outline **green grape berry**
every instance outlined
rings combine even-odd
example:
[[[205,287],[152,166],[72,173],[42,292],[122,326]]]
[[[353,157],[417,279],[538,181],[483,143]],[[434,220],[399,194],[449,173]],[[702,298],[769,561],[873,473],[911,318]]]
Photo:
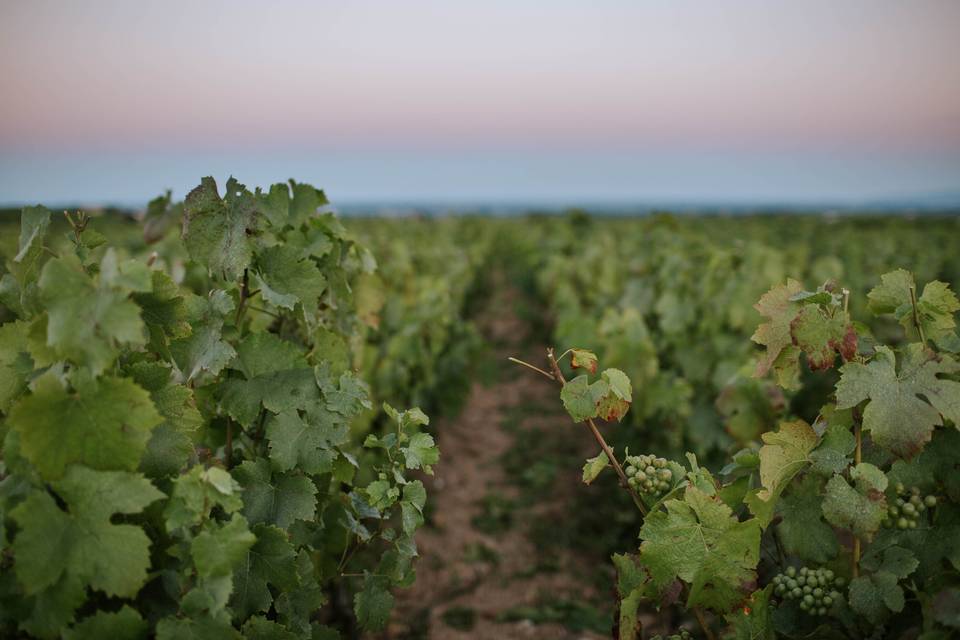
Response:
[[[651,454],[646,455],[628,456],[625,462],[625,472],[628,477],[628,483],[639,493],[646,494],[655,499],[667,493],[674,484],[674,475],[666,459],[659,458]]]
[[[896,495],[892,505],[888,507],[887,514],[880,523],[885,528],[895,528],[901,530],[916,529],[919,525],[924,513],[936,506],[937,498],[933,495],[923,495],[919,487],[906,487],[901,483],[897,483],[894,487]]]
[[[841,594],[839,590],[844,586],[845,580],[841,577],[836,576],[832,570],[822,568],[802,567],[798,569],[791,566],[773,578],[774,593],[780,602],[795,601],[801,610],[812,616],[825,616],[833,605],[841,600]]]

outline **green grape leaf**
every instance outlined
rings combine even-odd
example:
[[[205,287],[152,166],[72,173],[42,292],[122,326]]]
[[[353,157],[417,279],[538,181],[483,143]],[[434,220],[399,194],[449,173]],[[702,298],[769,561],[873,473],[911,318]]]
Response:
[[[566,410],[576,422],[581,422],[598,415],[595,400],[586,375],[581,375],[564,384],[561,391],[561,399]]]
[[[12,260],[16,263],[22,263],[29,260],[32,254],[37,254],[43,243],[50,223],[51,212],[43,206],[23,207],[21,214],[21,224],[18,247],[18,251]]]
[[[347,417],[353,417],[357,415],[364,409],[372,409],[372,404],[369,399],[370,391],[364,380],[349,372],[345,372],[340,376],[338,387],[331,387],[323,389],[328,409]]]
[[[100,640],[108,637],[112,640],[145,640],[148,635],[148,624],[139,613],[128,605],[124,605],[119,611],[115,612],[98,611],[93,615],[86,618],[79,622],[71,628],[63,630],[63,640]]]
[[[400,537],[395,547],[387,550],[382,556],[377,566],[376,573],[387,577],[394,587],[406,588],[412,585],[416,578],[413,568],[413,560],[418,555],[415,543],[412,537]]]
[[[417,510],[412,504],[406,501],[400,501],[401,513],[401,519],[402,529],[405,535],[411,536],[424,524],[424,519],[421,511]]]
[[[173,372],[168,366],[158,363],[141,362],[131,366],[129,372],[136,383],[149,392],[154,405],[164,420],[154,428],[140,463],[140,471],[151,477],[160,477],[178,474],[194,454],[193,436],[203,424],[203,419],[196,407],[192,389],[172,382]]]
[[[99,273],[100,283],[108,287],[125,290],[136,293],[151,292],[153,279],[150,268],[144,263],[135,259],[129,259],[121,262],[112,247],[105,252],[100,264]]]
[[[288,223],[290,212],[290,196],[288,184],[283,183],[276,183],[270,186],[269,192],[264,192],[260,187],[256,189],[255,195],[259,205],[259,209],[271,225],[275,227],[282,228]]]
[[[242,489],[239,483],[226,471],[217,467],[206,469],[199,465],[193,467],[186,473],[176,478],[164,514],[167,531],[172,533],[182,528],[188,528],[199,525],[208,517],[212,508],[219,505],[226,513],[232,513],[242,508],[243,504],[240,494]]]
[[[862,615],[874,624],[880,624],[888,617],[891,612],[899,612],[903,610],[905,603],[903,591],[896,576],[886,571],[880,571],[870,575],[855,578],[851,581],[849,589],[849,603],[852,609]]]
[[[47,344],[60,357],[90,368],[95,374],[99,374],[112,364],[116,357],[120,345],[141,345],[145,343],[145,331],[139,308],[130,298],[130,288],[110,286],[102,277],[96,282],[88,276],[77,258],[70,255],[63,258],[51,259],[44,266],[38,285],[41,299],[47,310]],[[115,254],[109,249],[103,260],[101,268],[111,260],[115,260]]]
[[[0,325],[0,413],[8,412],[14,400],[18,398],[27,388],[28,381],[33,371],[34,363],[28,352],[27,339],[29,325],[21,320]]]
[[[910,289],[915,287],[915,282],[913,276],[909,271],[901,269],[881,275],[881,284],[877,286],[867,294],[868,301],[868,308],[876,315],[895,314],[901,309],[900,315],[906,313],[905,305],[911,305]]]
[[[14,275],[10,273],[5,273],[0,278],[0,304],[8,308],[12,314],[21,318],[26,318],[30,316],[32,309],[29,310],[24,307],[23,292],[21,287]],[[34,283],[31,287],[32,292],[36,287]]]
[[[298,347],[294,344],[285,340],[273,333],[252,333],[245,337],[237,347],[237,353],[235,361],[231,364],[231,368],[241,372],[248,379],[287,369],[294,369],[306,367],[306,360]]]
[[[751,339],[755,342],[766,347],[766,351],[758,361],[755,373],[755,377],[764,377],[771,368],[777,373],[778,384],[786,388],[794,388],[799,370],[797,362],[798,348],[794,345],[790,327],[801,306],[790,299],[802,291],[802,284],[789,278],[785,285],[777,285],[763,295],[754,307],[760,314],[767,317],[769,321],[759,325]]]
[[[915,325],[910,291],[916,288],[914,277],[909,271],[899,269],[881,276],[881,283],[868,293],[869,308],[876,315],[893,315],[914,339],[918,337]],[[960,308],[960,302],[947,284],[939,281],[933,281],[925,285],[922,295],[917,299],[917,316],[926,338],[938,341],[954,334],[956,325],[954,315]]]
[[[47,492],[35,492],[11,511],[11,516],[21,528],[13,543],[16,573],[27,594],[34,594],[57,584],[65,575],[110,596],[134,597],[146,580],[149,561],[150,540],[139,526],[111,523],[113,514],[135,514],[164,495],[141,475],[123,472],[101,472],[73,465],[53,487],[68,506],[69,512],[62,511]]]
[[[776,530],[786,552],[805,561],[818,564],[824,564],[835,557],[840,550],[834,530],[824,522],[822,515],[822,504],[823,500],[820,490],[821,481],[814,476],[807,475],[799,482],[793,485],[790,491],[779,500],[778,511],[782,519]]]
[[[774,630],[771,614],[772,608],[770,603],[773,587],[769,586],[753,593],[741,608],[725,616],[733,635],[727,636],[730,640],[776,640],[777,636]]]
[[[141,308],[141,316],[150,333],[153,347],[158,351],[165,348],[167,338],[182,338],[190,335],[192,331],[191,325],[188,320],[189,310],[185,299],[177,285],[170,276],[161,271],[153,271],[151,275],[151,286],[149,291],[134,293],[133,300]]]
[[[630,554],[614,554],[612,558],[617,574],[617,595],[619,600],[618,635],[619,640],[635,640],[639,635],[640,628],[638,612],[640,605],[645,598],[656,595],[651,588],[647,573],[639,562],[637,556]]]
[[[850,476],[855,482],[856,488],[850,486],[842,476],[836,474],[828,481],[822,507],[823,513],[827,521],[835,526],[849,530],[859,537],[869,541],[879,529],[887,508],[884,492],[887,486],[886,476],[874,466],[868,463],[862,463],[850,469]]]
[[[832,368],[837,352],[846,361],[853,359],[857,352],[857,334],[846,311],[838,310],[829,311],[818,305],[805,305],[791,322],[790,328],[794,344],[806,354],[810,369],[816,371]]]
[[[242,628],[244,640],[300,640],[300,636],[285,628],[281,625],[262,616],[256,616],[248,619]]]
[[[641,532],[640,558],[657,587],[662,591],[678,578],[691,585],[687,606],[701,605],[722,612],[727,611],[747,596],[749,586],[756,580],[755,568],[759,560],[760,524],[756,519],[740,522],[733,515],[731,509],[717,497],[712,497],[693,486],[687,486],[683,500],[669,499],[664,504],[666,511],[651,512],[645,519]]]
[[[817,444],[817,437],[815,432],[805,421],[798,420],[790,422],[782,422],[778,432],[767,432],[762,435],[763,445],[759,451],[761,488],[756,494],[756,500],[750,502],[751,510],[765,528],[771,521],[778,499],[794,477],[809,464],[811,452]]]
[[[317,582],[315,575],[315,569],[309,553],[306,549],[302,549],[297,556],[296,565],[298,584],[297,588],[285,590],[277,597],[274,603],[274,607],[278,614],[279,621],[287,627],[301,634],[309,635],[311,627],[311,617],[325,602],[324,593]]]
[[[247,559],[247,553],[256,541],[256,536],[249,530],[247,522],[240,514],[234,513],[231,520],[224,524],[216,524],[203,530],[192,540],[190,551],[199,576],[204,579],[222,576],[228,576]]]
[[[226,182],[225,198],[220,198],[215,180],[211,177],[206,177],[187,195],[184,205],[183,232],[183,242],[191,259],[207,268],[209,272],[227,280],[237,280],[250,264],[253,254],[249,234],[254,232],[258,225],[258,203],[252,194],[232,177]]]
[[[225,316],[234,310],[234,301],[224,290],[213,290],[207,298],[194,295],[189,295],[184,298],[186,317],[193,329],[190,335],[173,340],[170,344],[170,351],[174,361],[189,381],[196,379],[203,371],[214,377],[237,355],[231,345],[223,340],[221,333]]]
[[[582,422],[598,416],[601,405],[612,418],[619,419],[629,406],[630,400],[624,398],[631,398],[630,384],[628,378],[624,385],[624,381],[618,374],[623,374],[617,370],[607,370],[615,372],[612,378],[618,385],[618,390],[612,390],[609,382],[603,378],[591,384],[586,375],[579,376],[565,383],[561,390],[561,399],[569,415],[577,422]]]
[[[385,402],[382,406],[385,413],[390,417],[397,422],[400,429],[405,431],[409,431],[417,427],[429,425],[430,421],[428,416],[418,407],[416,407],[400,412]]]
[[[244,619],[256,613],[267,611],[273,603],[273,596],[268,584],[282,591],[295,588],[298,582],[295,550],[288,540],[285,531],[273,526],[258,524],[252,530],[257,539],[247,553],[246,559],[234,573],[234,585],[232,601],[232,607],[240,619]]]
[[[822,288],[815,292],[803,291],[790,297],[791,301],[799,302],[805,305],[826,305],[836,303],[836,295]]]
[[[68,626],[74,619],[74,612],[86,601],[86,592],[83,582],[75,576],[66,574],[54,585],[31,597],[32,606],[28,617],[20,623],[20,628],[30,634],[42,638],[56,638],[60,636],[63,628]]]
[[[891,483],[901,482],[906,486],[916,486],[926,492],[938,491],[942,487],[953,501],[960,502],[960,474],[956,473],[957,460],[960,459],[960,430],[936,430],[930,444],[920,454],[909,460],[898,460],[894,462],[888,475]]]
[[[862,557],[860,567],[868,571],[885,571],[894,575],[899,579],[904,579],[911,575],[920,564],[918,558],[911,550],[897,545],[885,546],[879,549],[882,545],[878,543],[869,547]]]
[[[266,437],[269,442],[270,457],[276,470],[281,471],[288,471],[296,467],[309,474],[316,474],[329,472],[337,455],[336,447],[345,444],[349,438],[349,426],[336,415],[330,412],[317,412],[309,414],[308,419],[304,420],[296,411],[286,411],[269,418],[266,427]]]
[[[361,628],[367,631],[378,631],[383,629],[389,619],[389,615],[395,599],[389,590],[389,581],[386,577],[365,572],[363,587],[354,597],[354,611]]]
[[[20,434],[21,452],[47,480],[59,478],[71,463],[81,463],[96,469],[136,470],[154,427],[163,420],[146,391],[128,379],[105,377],[92,382],[81,391],[69,393],[53,378],[46,376],[37,382],[34,393],[24,397],[12,408],[7,423]]]
[[[400,448],[404,456],[406,469],[421,469],[429,475],[433,475],[432,466],[438,462],[440,453],[431,435],[424,433],[416,433],[411,437],[407,446]]]
[[[868,363],[847,363],[841,370],[841,378],[837,385],[837,407],[841,409],[852,407],[865,400],[870,400],[863,413],[863,428],[869,432],[876,443],[901,457],[911,457],[919,453],[930,439],[935,427],[941,425],[943,416],[960,426],[960,382],[939,378],[940,374],[953,374],[960,370],[960,364],[945,354],[938,358],[920,344],[912,344],[907,347],[898,372],[894,352],[886,346],[877,347],[875,357]]]
[[[426,489],[420,480],[414,480],[405,485],[403,489],[403,500],[409,503],[421,513],[426,503],[427,497]]]
[[[192,588],[180,600],[180,612],[189,617],[199,617],[210,616],[221,617],[226,608],[233,589],[232,575],[226,574],[196,580]]]
[[[319,398],[319,390],[316,383],[313,370],[309,368],[304,357],[296,346],[271,333],[251,333],[237,346],[237,358],[230,366],[243,374],[246,379],[229,378],[221,384],[221,404],[228,414],[242,424],[248,425],[254,422],[259,414],[261,405],[274,413],[278,413],[305,408],[307,404]]]
[[[339,375],[346,372],[350,368],[351,362],[350,348],[343,336],[322,326],[315,330],[313,340],[313,348],[311,352],[311,362],[317,363],[324,362],[328,364],[333,375]]]
[[[317,215],[317,209],[330,203],[323,191],[305,183],[299,183],[289,180],[292,194],[292,199],[290,205],[290,225],[297,227]]]
[[[156,625],[156,640],[247,640],[239,632],[235,630],[228,620],[216,619],[208,617],[197,619],[167,617],[162,619]]]
[[[389,481],[385,480],[377,480],[372,482],[363,489],[370,505],[379,511],[385,511],[396,502],[399,497],[399,489],[393,487]]]
[[[810,455],[812,470],[822,475],[829,476],[841,472],[848,467],[851,462],[849,456],[856,448],[856,439],[851,430],[853,425],[852,412],[848,410],[836,410],[833,405],[827,405],[821,409],[821,414],[827,422],[826,428],[822,435],[821,442]]]
[[[597,356],[592,352],[581,349],[571,349],[571,366],[573,369],[584,368],[588,373],[593,374],[597,373],[598,361]]]
[[[278,245],[264,250],[257,255],[255,263],[254,282],[264,300],[278,307],[292,310],[298,302],[306,309],[313,309],[326,287],[326,280],[312,260],[305,256],[296,248],[284,245]]]
[[[591,484],[602,471],[611,464],[605,452],[601,451],[597,456],[588,459],[583,467],[582,480],[587,485]]]
[[[297,520],[312,520],[316,510],[316,486],[305,476],[292,473],[271,473],[270,464],[266,459],[247,460],[233,470],[233,475],[243,487],[244,514],[251,524],[265,523],[274,525],[286,530]]]

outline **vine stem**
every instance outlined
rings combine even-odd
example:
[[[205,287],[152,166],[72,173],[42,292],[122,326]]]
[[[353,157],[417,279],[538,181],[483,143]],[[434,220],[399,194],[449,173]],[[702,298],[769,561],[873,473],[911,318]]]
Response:
[[[248,269],[244,269],[241,286],[239,303],[238,304],[235,319],[235,323],[239,330],[240,323],[245,309],[245,305],[249,296],[249,276]]]
[[[716,640],[712,630],[711,630],[706,621],[703,611],[700,607],[696,606],[692,608],[692,609],[700,627],[707,639],[708,640]]]
[[[539,373],[552,380],[556,380],[554,375],[536,366],[524,361],[514,357],[508,357],[507,359],[511,362],[515,363],[528,368]]]
[[[630,495],[638,509],[644,517],[648,514],[648,510],[637,493],[629,484],[625,473],[616,456],[603,437],[592,418],[588,418],[584,423],[588,428],[596,441],[604,452],[619,478],[620,484]],[[553,347],[547,349],[547,357],[552,373],[513,357],[507,358],[512,362],[529,368],[560,384],[561,388],[566,384],[566,379],[559,367]],[[707,640],[717,640],[706,619],[703,609],[695,605],[692,610],[704,635]],[[687,585],[683,585],[683,592],[687,592]]]
[[[916,296],[916,287],[911,285],[909,290],[912,308],[912,319],[919,333],[922,345],[926,346],[926,340],[923,328],[919,318],[917,297]]]
[[[588,418],[585,423],[607,457],[618,476],[622,487],[627,490],[642,515],[646,516],[648,512],[640,497],[633,488],[629,485],[627,477],[615,454],[606,442],[592,418]],[[552,377],[563,387],[566,381],[555,357],[553,348],[548,348],[547,355],[553,373]]]

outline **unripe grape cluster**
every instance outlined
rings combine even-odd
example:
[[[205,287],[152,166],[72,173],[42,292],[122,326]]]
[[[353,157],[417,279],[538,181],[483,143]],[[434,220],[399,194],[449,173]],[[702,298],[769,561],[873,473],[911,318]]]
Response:
[[[840,590],[845,584],[844,578],[835,576],[832,570],[821,568],[814,569],[806,567],[798,569],[792,566],[773,578],[774,593],[783,600],[793,600],[798,602],[800,609],[811,615],[818,616],[825,616],[834,603],[839,601],[842,596]]]
[[[686,629],[681,628],[677,633],[666,636],[665,640],[692,640],[693,637],[691,633]],[[657,636],[658,638],[661,636]]]
[[[888,508],[888,512],[881,524],[886,528],[897,528],[903,530],[916,528],[923,514],[937,505],[937,497],[930,494],[924,496],[918,487],[912,487],[908,489],[901,483],[897,483],[895,489],[897,496],[895,503]]]
[[[667,492],[673,486],[673,473],[668,464],[668,460],[651,455],[627,456],[626,461],[626,467],[625,471],[630,486],[639,493],[647,494],[655,498]]]

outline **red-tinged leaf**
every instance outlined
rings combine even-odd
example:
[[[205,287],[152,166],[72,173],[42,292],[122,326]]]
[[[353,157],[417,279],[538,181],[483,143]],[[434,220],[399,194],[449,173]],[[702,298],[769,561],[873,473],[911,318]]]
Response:
[[[791,324],[801,306],[791,298],[802,291],[802,284],[790,278],[785,285],[777,285],[761,297],[754,307],[760,314],[769,318],[768,322],[760,324],[751,339],[755,342],[766,347],[766,351],[759,360],[756,367],[755,377],[763,377],[772,367],[777,373],[778,382],[785,387],[791,387],[795,384],[797,355],[791,335]]]
[[[630,408],[630,403],[617,397],[609,393],[598,402],[597,407],[598,415],[604,420],[608,422],[617,421],[621,421]]]
[[[591,374],[596,374],[598,365],[598,359],[596,355],[589,351],[581,349],[571,349],[571,365],[573,369],[584,368]]]
[[[604,370],[600,383],[606,383],[600,387],[605,392],[597,398],[596,403],[597,415],[609,422],[616,420],[620,422],[629,409],[632,401],[632,385],[627,375],[618,369],[612,368]]]
[[[847,326],[846,332],[840,345],[833,345],[839,352],[844,361],[848,362],[854,359],[857,353],[858,343],[858,338],[857,333],[852,323]]]
[[[817,305],[808,305],[803,308],[789,324],[793,343],[805,353],[811,370],[818,371],[832,368],[838,351],[844,356],[845,361],[851,359],[856,352],[857,337],[847,313],[843,311],[837,311],[832,314],[826,309]]]

